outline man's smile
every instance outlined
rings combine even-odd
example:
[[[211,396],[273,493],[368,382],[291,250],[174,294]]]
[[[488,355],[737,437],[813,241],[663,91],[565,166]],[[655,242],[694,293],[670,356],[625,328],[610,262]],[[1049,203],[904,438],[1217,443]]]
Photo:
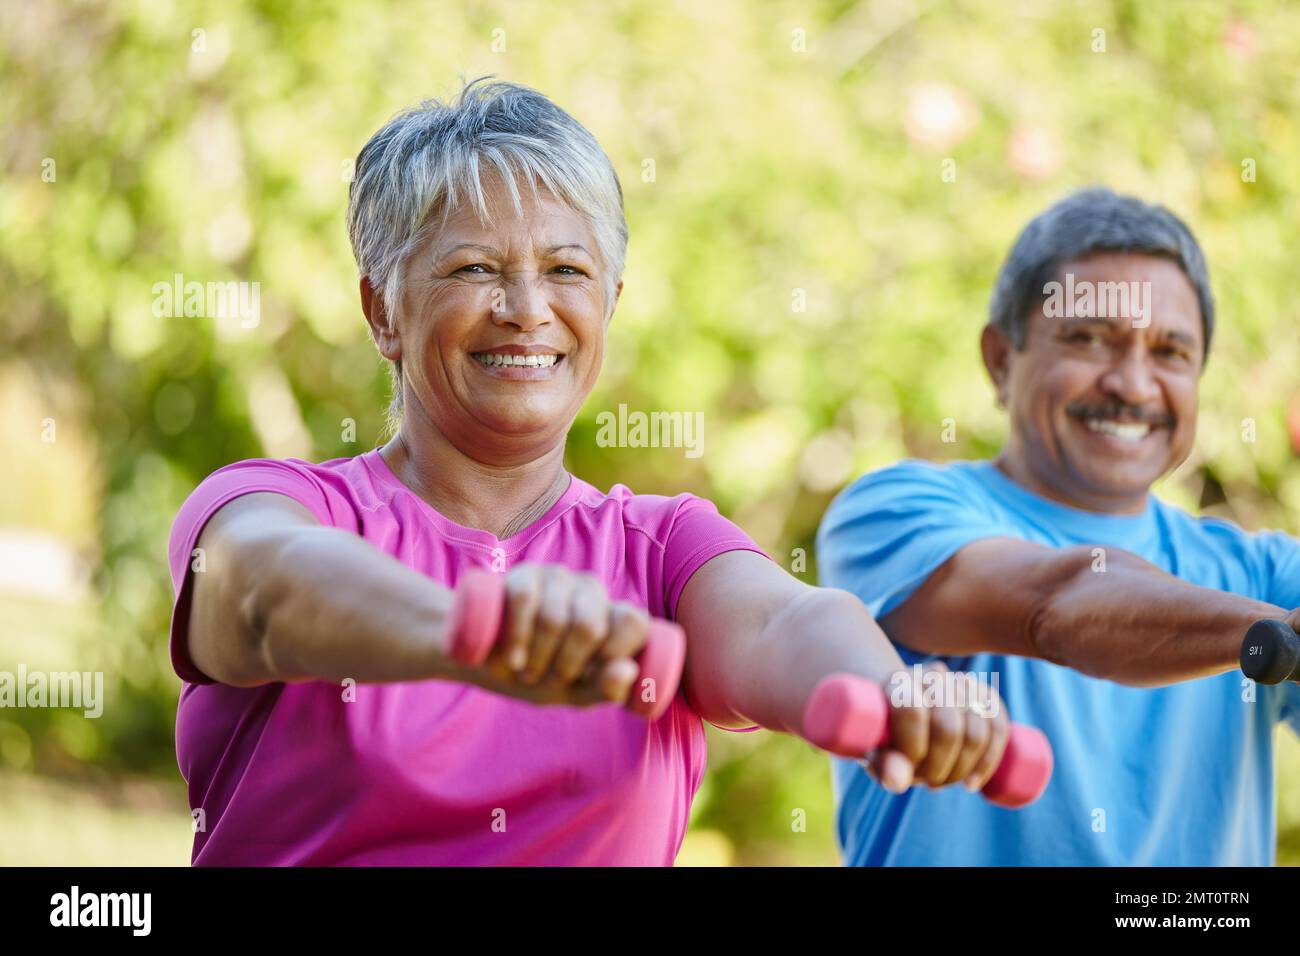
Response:
[[[1172,414],[1158,411],[1150,412],[1138,407],[1102,406],[1090,406],[1077,403],[1067,408],[1068,415],[1090,433],[1089,437],[1106,448],[1124,451],[1140,448],[1143,444],[1163,430],[1172,428],[1174,421]]]

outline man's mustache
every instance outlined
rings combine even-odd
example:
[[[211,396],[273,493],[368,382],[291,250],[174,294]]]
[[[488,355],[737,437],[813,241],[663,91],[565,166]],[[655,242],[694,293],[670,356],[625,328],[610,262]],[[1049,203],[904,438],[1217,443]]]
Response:
[[[1067,406],[1067,414],[1081,418],[1118,419],[1139,422],[1155,427],[1172,427],[1175,420],[1171,413],[1165,412],[1149,411],[1139,406],[1130,406],[1126,404],[1090,405],[1082,403],[1075,403]]]

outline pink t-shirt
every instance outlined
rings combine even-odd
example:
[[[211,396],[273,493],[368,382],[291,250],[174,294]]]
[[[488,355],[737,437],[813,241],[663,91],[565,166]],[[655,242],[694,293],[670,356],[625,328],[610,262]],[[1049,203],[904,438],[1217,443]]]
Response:
[[[183,684],[176,722],[177,756],[200,827],[195,837],[192,863],[216,865],[671,865],[680,847],[706,760],[702,722],[680,692],[666,715],[652,725],[613,704],[585,708],[531,705],[464,684],[440,680],[343,686],[321,681],[237,688],[212,682],[189,661],[183,636],[188,614],[192,554],[201,530],[216,510],[240,494],[279,492],[305,505],[322,524],[349,530],[443,585],[451,586],[470,567],[506,569],[522,561],[556,563],[597,575],[610,595],[671,620],[686,580],[706,561],[729,550],[761,550],[709,502],[694,496],[636,495],[620,484],[607,495],[577,478],[542,517],[507,540],[448,521],[397,479],[377,450],[317,464],[295,459],[242,461],[213,472],[185,501],[170,532],[169,563],[177,599],[171,626],[171,661]]]

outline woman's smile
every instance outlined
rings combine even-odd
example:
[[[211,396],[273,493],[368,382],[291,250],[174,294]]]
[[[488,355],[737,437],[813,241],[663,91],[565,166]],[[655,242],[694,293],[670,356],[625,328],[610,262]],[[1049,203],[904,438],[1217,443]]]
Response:
[[[545,347],[504,346],[485,351],[470,352],[475,365],[492,377],[509,381],[544,381],[554,378],[564,358],[564,354]]]

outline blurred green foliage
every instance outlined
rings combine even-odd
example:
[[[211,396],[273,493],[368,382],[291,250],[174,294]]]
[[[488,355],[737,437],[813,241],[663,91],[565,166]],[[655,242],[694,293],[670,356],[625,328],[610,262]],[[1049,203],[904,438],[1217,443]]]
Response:
[[[71,732],[52,710],[0,721],[0,760],[17,770],[176,773],[171,728],[178,686],[165,652],[171,593],[163,556],[169,523],[184,496],[209,471],[246,456],[351,456],[382,442],[388,383],[361,317],[343,218],[351,158],[394,111],[487,72],[542,89],[595,132],[622,176],[632,236],[624,288],[602,379],[569,437],[569,467],[598,486],[707,495],[789,568],[804,548],[807,580],[815,580],[814,528],[833,492],[858,473],[904,457],[988,457],[1005,434],[978,360],[977,337],[999,261],[1024,221],[1067,190],[1097,182],[1168,204],[1196,229],[1208,254],[1221,322],[1204,384],[1198,450],[1160,489],[1168,499],[1262,527],[1296,528],[1300,483],[1286,424],[1300,342],[1291,247],[1299,206],[1300,8],[1259,0],[1168,4],[873,0],[519,3],[190,2],[39,3],[0,7],[0,377],[32,382],[32,411],[6,417],[3,483],[32,493],[0,506],[2,523],[59,531],[97,566],[93,601],[79,610],[19,608],[10,637],[61,635],[108,670],[110,709]],[[700,858],[756,862],[834,862],[827,763],[799,741],[711,732],[711,771],[693,813]],[[635,408],[705,412],[705,453],[596,447],[595,414],[623,402]],[[261,323],[153,316],[153,286],[180,273],[188,280],[260,282]],[[1300,853],[1299,779],[1284,767],[1281,843]],[[38,440],[44,417],[59,421],[61,451]],[[790,826],[798,808],[808,811],[807,834]],[[957,442],[942,441],[945,418],[954,420]],[[1242,441],[1243,419],[1255,422],[1255,442]]]

